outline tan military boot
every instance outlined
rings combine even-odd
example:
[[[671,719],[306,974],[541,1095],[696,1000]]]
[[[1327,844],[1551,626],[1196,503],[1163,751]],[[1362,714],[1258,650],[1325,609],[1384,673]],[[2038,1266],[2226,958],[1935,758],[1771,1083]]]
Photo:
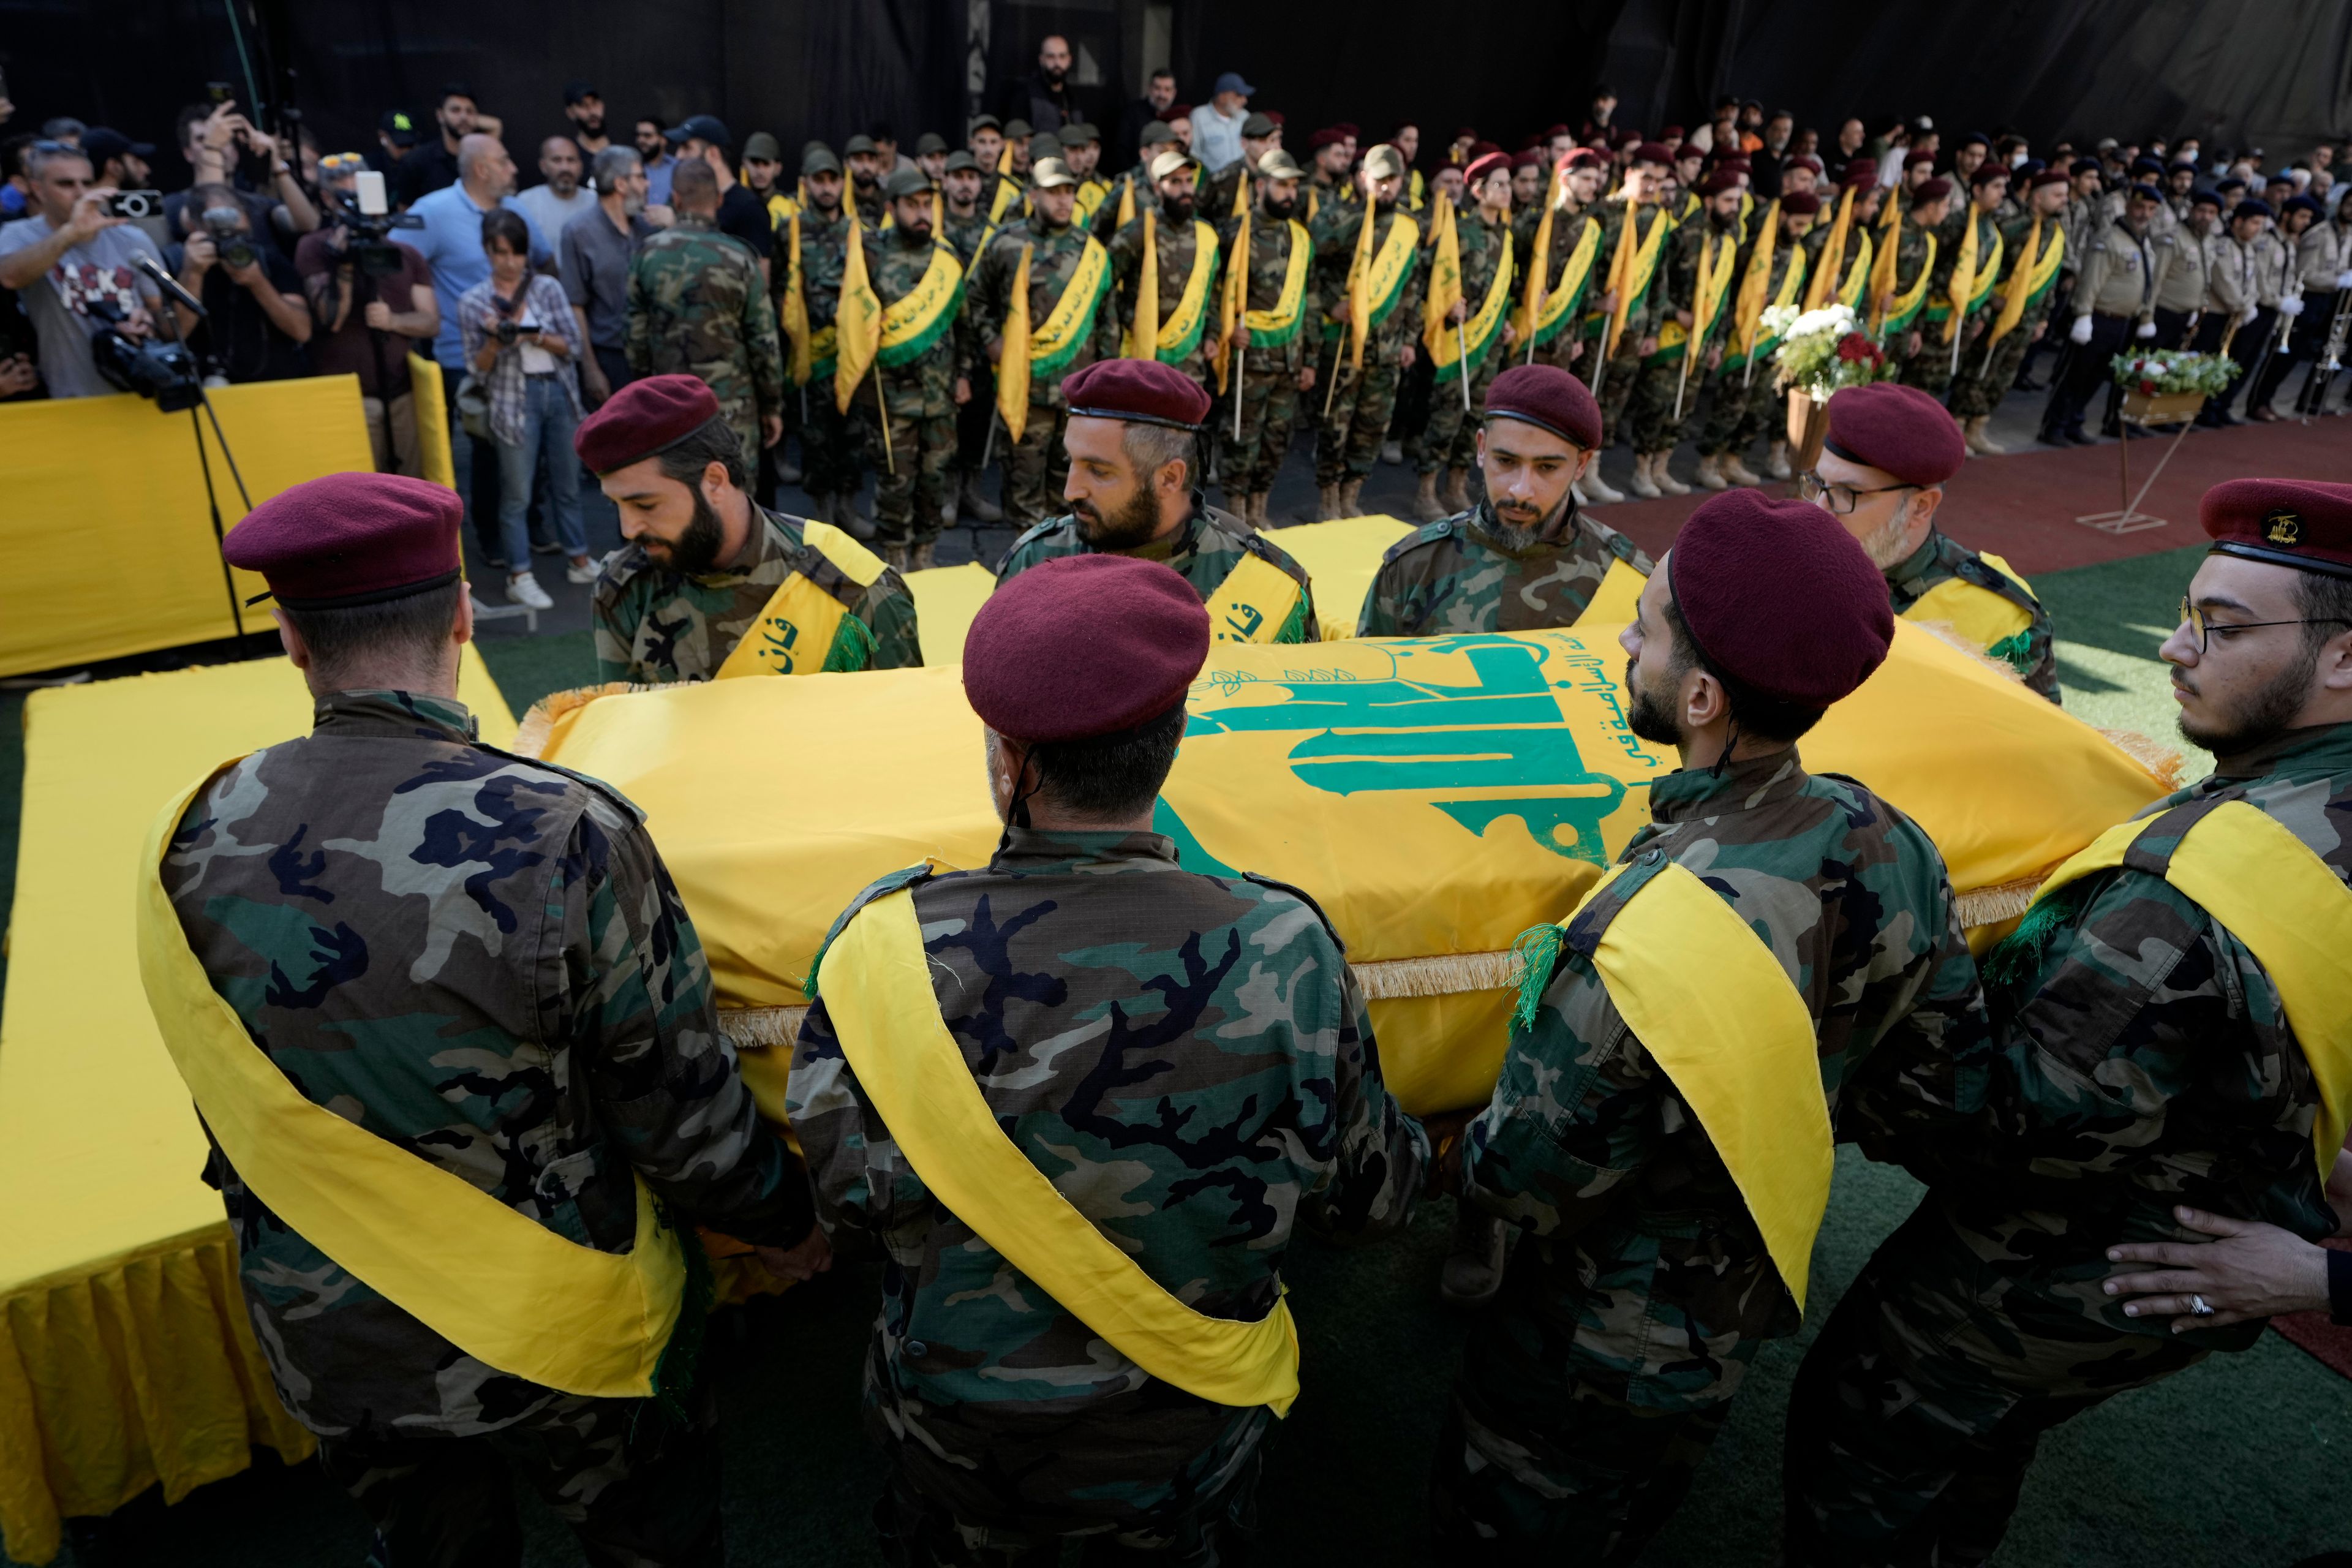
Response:
[[[919,571],[932,569],[935,565],[935,542],[927,542],[914,547],[910,553],[909,570]]]
[[[1793,477],[1788,444],[1785,440],[1774,440],[1769,444],[1766,472],[1772,479],[1786,480]]]
[[[1702,456],[1698,461],[1696,472],[1696,481],[1698,487],[1712,491],[1720,491],[1729,488],[1729,482],[1720,471],[1720,458],[1717,456]]]
[[[1679,496],[1691,493],[1692,487],[1680,481],[1670,471],[1671,451],[1655,454],[1651,470],[1654,480],[1665,494]]]
[[[1439,498],[1437,475],[1433,472],[1420,474],[1412,510],[1414,520],[1423,522],[1438,521],[1448,514],[1448,509]]]
[[[1629,489],[1632,494],[1642,499],[1659,499],[1664,493],[1653,476],[1654,458],[1651,455],[1636,453],[1633,477]]]
[[[1597,458],[1580,482],[1582,495],[1591,503],[1601,505],[1622,503],[1626,499],[1624,492],[1616,489],[1602,478]]]
[[[894,542],[880,545],[879,552],[887,566],[902,574],[910,569],[910,547],[904,543]]]
[[[1344,482],[1340,489],[1337,516],[1342,518],[1351,518],[1362,515],[1360,497],[1364,479],[1351,478]]]
[[[1468,469],[1465,468],[1451,468],[1447,472],[1443,496],[1444,504],[1449,513],[1456,513],[1468,510],[1472,504],[1468,488]]]
[[[1990,416],[1979,416],[1969,420],[1964,427],[1966,444],[1971,455],[2004,455],[2007,449],[1991,439],[1988,429]]]
[[[1718,469],[1730,483],[1744,486],[1755,486],[1763,483],[1762,476],[1747,468],[1738,453],[1727,453],[1722,458]]]
[[[1328,521],[1336,520],[1341,516],[1339,510],[1339,498],[1342,486],[1336,484],[1318,486],[1318,521]]]

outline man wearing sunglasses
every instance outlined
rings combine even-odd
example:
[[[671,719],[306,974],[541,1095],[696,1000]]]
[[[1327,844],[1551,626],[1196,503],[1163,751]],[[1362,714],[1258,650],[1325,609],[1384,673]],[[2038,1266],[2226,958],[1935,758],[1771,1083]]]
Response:
[[[2165,1244],[2205,1242],[2220,1215],[2277,1227],[2307,1241],[2342,1232],[2352,1213],[2343,1146],[2352,1089],[2352,484],[2240,479],[2206,493],[2200,521],[2214,542],[2189,586],[2181,625],[2164,642],[2185,738],[2215,754],[2213,773],[2158,803],[2050,873],[2017,931],[1981,959],[1995,1031],[1979,1128],[1907,1156],[1931,1190],[1842,1300],[1804,1362],[1790,1405],[1786,1464],[1789,1563],[1983,1563],[1999,1543],[2041,1435],[2117,1394],[2257,1342],[2263,1319],[2236,1310],[2251,1298],[2190,1284],[2174,1313],[2125,1310],[2145,1281],[2109,1279]]]
[[[1886,577],[1895,613],[1956,638],[2011,668],[2032,689],[2055,704],[2060,701],[2051,622],[2030,586],[1998,556],[1970,551],[1936,526],[1947,482],[1963,465],[1967,454],[1960,428],[1940,402],[1917,388],[1885,383],[1841,390],[1829,403],[1830,429],[1815,469],[1801,477],[1801,496],[1835,514]]]

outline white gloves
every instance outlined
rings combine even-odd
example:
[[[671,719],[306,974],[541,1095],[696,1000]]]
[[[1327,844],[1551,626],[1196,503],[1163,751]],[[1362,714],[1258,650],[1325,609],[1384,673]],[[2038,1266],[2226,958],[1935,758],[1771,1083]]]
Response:
[[[2076,344],[2087,344],[2093,336],[2092,319],[2088,314],[2076,317],[2069,334],[2070,341]]]
[[[2352,288],[2352,268],[2338,272],[2336,278],[2336,288],[2340,290]]]
[[[2298,317],[2304,311],[2305,302],[2299,295],[2282,299],[2277,308],[2282,314],[2291,317]]]
[[[2142,321],[2136,329],[2135,336],[2141,340],[2152,339],[2156,334],[2157,330],[2153,321]]]
[[[2259,303],[2248,302],[2240,320],[2240,325],[2251,324],[2259,313]]]

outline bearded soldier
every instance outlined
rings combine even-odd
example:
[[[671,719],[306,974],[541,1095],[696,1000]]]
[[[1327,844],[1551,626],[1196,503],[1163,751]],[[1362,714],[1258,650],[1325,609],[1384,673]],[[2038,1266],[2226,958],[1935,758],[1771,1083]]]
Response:
[[[1465,190],[1471,204],[1452,214],[1460,261],[1459,292],[1444,320],[1425,323],[1423,342],[1434,369],[1427,426],[1421,438],[1414,518],[1425,522],[1470,509],[1467,481],[1477,435],[1466,407],[1474,402],[1480,404],[1517,335],[1509,320],[1513,301],[1514,248],[1508,226],[1510,189],[1508,160],[1491,153],[1474,162],[1465,172]],[[1444,473],[1444,500],[1438,499],[1438,479]]]
[[[1668,462],[1707,378],[1720,363],[1723,335],[1738,273],[1738,216],[1744,192],[1735,174],[1717,168],[1699,186],[1700,210],[1667,236],[1657,284],[1653,285],[1652,352],[1645,356],[1628,405],[1628,431],[1636,456],[1632,492],[1645,499],[1690,491],[1669,472]]]
[[[836,526],[778,514],[758,505],[745,491],[745,458],[709,388],[692,376],[668,374],[630,384],[581,424],[574,448],[617,509],[625,545],[605,560],[593,594],[594,640],[599,680],[656,684],[744,676],[911,667],[922,663],[913,597],[900,575]]]
[[[1232,342],[1221,342],[1214,353],[1238,378],[1239,426],[1221,460],[1223,483],[1234,508],[1254,529],[1269,526],[1268,498],[1290,444],[1299,397],[1313,389],[1317,372],[1310,355],[1313,246],[1307,228],[1297,217],[1304,171],[1278,146],[1261,155],[1253,182],[1256,191],[1248,217],[1228,220],[1222,231],[1228,252],[1246,223],[1247,254],[1229,260],[1227,266],[1243,270]],[[1211,418],[1219,424],[1226,405],[1221,402]]]
[[[1208,606],[1217,641],[1317,642],[1319,635],[1307,574],[1289,554],[1242,520],[1206,504],[1200,492],[1200,433],[1213,405],[1201,384],[1154,360],[1103,360],[1067,378],[1062,389],[1070,415],[1064,439],[1071,461],[1065,493],[1072,510],[1020,536],[996,571],[1000,585],[1045,561],[1073,554],[1114,553],[1162,562],[1177,571]]]
[[[1902,381],[1941,398],[1954,375],[1955,343],[1963,360],[1988,323],[1977,314],[1990,297],[2006,248],[1995,216],[2007,192],[2009,171],[1986,163],[1975,170],[1967,199],[1936,227],[1937,252],[1928,300],[1922,313],[1918,345],[1903,364]],[[1964,282],[1968,299],[1954,299],[1954,289]],[[1970,263],[1970,273],[1963,279],[1958,269],[1963,260]]]
[[[1662,203],[1672,156],[1661,144],[1637,142],[1631,149],[1622,187],[1601,205],[1602,267],[1600,335],[1588,379],[1594,386],[1604,422],[1604,448],[1614,441],[1643,365],[1659,349],[1653,317],[1659,312],[1654,285],[1673,222]]]
[[[1948,406],[1961,423],[1969,451],[1996,456],[2004,450],[1989,436],[1989,420],[2018,377],[2029,348],[2043,335],[2056,296],[2056,281],[2064,262],[2066,238],[2063,218],[2069,180],[2062,172],[2046,169],[2030,177],[2024,210],[2001,225],[2003,272],[1994,285],[1987,337],[1964,348],[1959,374],[1952,380]]]
[[[1820,203],[1811,193],[1799,191],[1778,198],[1779,219],[1751,241],[1742,258],[1732,287],[1737,292],[1725,356],[1715,382],[1713,402],[1696,445],[1699,458],[1696,481],[1707,489],[1762,483],[1762,477],[1745,467],[1744,457],[1760,433],[1782,439],[1786,431],[1785,394],[1770,358],[1780,341],[1762,323],[1765,310],[1796,306],[1809,280],[1807,238],[1814,227]],[[1748,299],[1751,274],[1759,284]]]
[[[1209,379],[1206,347],[1216,304],[1214,284],[1221,260],[1215,230],[1196,215],[1195,185],[1199,166],[1186,153],[1171,148],[1152,158],[1151,183],[1157,201],[1114,234],[1108,246],[1117,288],[1120,323],[1127,335],[1125,351],[1129,357],[1152,358],[1204,384]]]
[[[1361,199],[1328,203],[1311,226],[1326,342],[1333,345],[1332,383],[1326,390],[1317,441],[1316,473],[1319,494],[1318,517],[1328,519],[1358,515],[1362,485],[1377,459],[1394,411],[1402,376],[1414,363],[1419,312],[1421,231],[1414,218],[1399,205],[1405,166],[1394,149],[1381,143],[1369,150],[1356,183]],[[1352,320],[1359,294],[1369,315],[1360,326]]]

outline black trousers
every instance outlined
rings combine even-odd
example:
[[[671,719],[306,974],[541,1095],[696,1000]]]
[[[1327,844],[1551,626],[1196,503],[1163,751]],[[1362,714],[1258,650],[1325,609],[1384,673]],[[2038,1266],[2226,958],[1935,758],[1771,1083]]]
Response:
[[[2221,396],[2208,400],[2206,413],[2219,419],[2229,416],[2241,395],[2245,392],[2255,370],[2263,359],[2264,350],[2274,341],[2278,320],[2274,307],[2261,307],[2252,321],[2241,325],[2231,342],[2230,355],[2242,368],[2242,374]],[[2260,405],[2249,401],[2249,410]],[[2220,331],[2227,332],[2225,322]]]
[[[2153,314],[2157,332],[2149,346],[2159,350],[2175,350],[2184,345],[2189,335],[2190,313],[2157,307]]]
[[[2070,338],[2053,383],[2041,427],[2045,434],[2080,433],[2093,396],[2103,384],[2108,388],[2105,419],[2112,420],[2120,402],[2113,385],[2111,360],[2129,344],[2135,322],[2129,318],[2094,313],[2091,319],[2091,337],[2086,343],[2074,343]]]
[[[2340,309],[2352,313],[2352,300],[2347,300],[2343,290],[2306,293],[2306,310],[2297,324],[2297,335],[2303,339],[2301,356],[2312,364],[2295,401],[2294,413],[2307,417],[2319,412],[2335,373],[2325,371],[2320,363],[2336,311]]]

